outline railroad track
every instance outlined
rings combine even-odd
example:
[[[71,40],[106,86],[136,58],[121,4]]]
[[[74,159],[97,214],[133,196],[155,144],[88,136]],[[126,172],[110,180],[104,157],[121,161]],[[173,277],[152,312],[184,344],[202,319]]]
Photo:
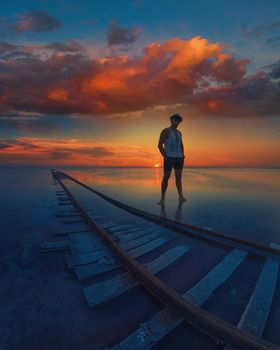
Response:
[[[278,345],[264,339],[263,334],[272,309],[279,277],[280,247],[272,243],[270,247],[193,226],[166,219],[134,208],[113,199],[80,182],[67,174],[52,169],[53,178],[60,187],[57,193],[60,204],[74,208],[65,214],[63,213],[56,215],[69,220],[64,223],[71,225],[82,223],[85,229],[67,232],[67,239],[57,241],[42,243],[41,252],[56,250],[70,250],[71,254],[67,256],[67,266],[74,271],[80,281],[112,271],[116,271],[115,275],[83,287],[83,293],[89,308],[95,308],[104,303],[117,301],[119,296],[140,285],[150,294],[164,305],[163,309],[153,315],[119,343],[114,345],[111,349],[148,349],[155,345],[185,321],[204,335],[214,340],[219,348],[230,349],[280,349]],[[221,290],[245,265],[249,261],[255,259],[261,264],[246,304],[236,325],[226,321],[204,307],[217,291]],[[201,242],[205,245],[222,247],[226,254],[190,288],[181,294],[157,276],[166,268],[179,263],[183,259],[187,260],[191,253]],[[132,214],[140,219],[132,224],[120,224],[105,217],[99,217],[85,209],[69,189],[69,183],[81,186],[114,205]],[[141,257],[154,252],[161,252],[143,265],[139,261]],[[119,268],[124,267],[127,273]]]

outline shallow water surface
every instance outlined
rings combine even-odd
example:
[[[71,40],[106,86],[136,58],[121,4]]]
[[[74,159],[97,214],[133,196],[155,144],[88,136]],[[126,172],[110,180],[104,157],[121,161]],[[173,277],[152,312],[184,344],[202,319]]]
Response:
[[[158,305],[153,303],[146,294],[136,290],[135,294],[124,295],[113,307],[110,303],[94,312],[88,308],[81,295],[81,286],[65,267],[64,252],[39,253],[40,244],[44,241],[63,238],[52,237],[54,233],[69,230],[55,215],[58,211],[70,209],[59,205],[55,192],[56,188],[49,168],[0,168],[0,252],[1,250],[0,267],[2,279],[0,286],[0,296],[3,301],[0,316],[0,327],[3,331],[0,341],[0,349],[54,349],[58,347],[62,349],[79,348],[82,343],[84,349],[99,349],[127,336],[127,324],[131,325],[131,331],[157,310]],[[184,194],[188,201],[178,207],[178,197],[174,183],[174,173],[171,177],[164,208],[157,204],[160,196],[162,169],[132,168],[56,168],[64,171],[90,186],[114,198],[143,210],[185,222],[268,244],[273,241],[280,244],[279,231],[279,170],[225,169],[203,169],[185,168],[183,176]],[[224,317],[234,317],[241,312],[240,307],[246,298],[245,293],[249,288],[246,271],[252,276],[259,261],[250,261],[242,275],[237,271],[225,286],[233,294],[223,293],[223,289],[204,307]],[[206,269],[211,269],[225,253],[216,247],[206,248],[202,245],[186,256],[187,265],[177,268],[172,278],[187,274],[188,278],[178,279],[178,286],[191,287],[192,277],[200,271],[202,277]],[[64,180],[69,188],[81,203],[85,204],[85,208],[93,211],[95,215],[105,216],[110,220],[122,221],[135,220],[134,216],[106,202],[92,193],[69,180]],[[280,277],[279,275],[272,309],[263,338],[279,343],[279,309]],[[177,348],[191,339],[192,344],[198,341],[197,349],[202,349],[201,338],[190,335],[186,326],[181,326],[159,345],[159,349],[169,349],[170,345]],[[245,282],[233,287],[241,277]],[[108,335],[108,324],[115,330]],[[136,317],[131,321],[131,311]],[[237,304],[232,303],[234,296]],[[232,304],[227,307],[228,299]],[[221,301],[225,307],[219,307]],[[236,312],[232,313],[232,306]],[[222,292],[224,299],[220,297]]]
[[[268,244],[273,241],[280,244],[279,226],[280,220],[278,215],[280,207],[280,169],[211,169],[185,168],[183,175],[183,189],[187,201],[180,206],[178,202],[178,195],[176,190],[174,172],[170,177],[165,206],[161,206],[157,204],[160,197],[160,188],[163,169],[159,168],[92,168],[74,169],[59,168],[58,170],[64,171],[90,186],[114,198],[146,211],[180,221],[245,238],[254,240]]]

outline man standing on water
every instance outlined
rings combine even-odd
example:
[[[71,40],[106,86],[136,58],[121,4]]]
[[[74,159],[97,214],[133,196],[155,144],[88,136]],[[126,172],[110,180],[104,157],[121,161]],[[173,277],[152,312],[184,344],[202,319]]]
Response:
[[[159,204],[164,204],[165,199],[165,195],[168,185],[168,181],[171,175],[172,167],[174,167],[175,174],[176,180],[176,186],[178,191],[179,197],[179,201],[182,202],[186,201],[183,195],[182,190],[182,181],[181,181],[184,162],[184,148],[182,140],[182,134],[177,128],[179,124],[183,119],[180,114],[175,113],[170,118],[171,126],[162,130],[158,143],[158,147],[161,153],[164,158],[164,175],[162,180],[161,189],[161,198]]]

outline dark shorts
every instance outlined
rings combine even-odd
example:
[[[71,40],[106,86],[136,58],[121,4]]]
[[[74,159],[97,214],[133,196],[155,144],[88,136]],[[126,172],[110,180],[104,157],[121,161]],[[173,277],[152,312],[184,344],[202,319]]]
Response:
[[[184,163],[184,157],[177,158],[165,157],[164,160],[164,170],[167,170],[171,171],[172,169],[173,166],[174,168],[175,169],[183,169]]]

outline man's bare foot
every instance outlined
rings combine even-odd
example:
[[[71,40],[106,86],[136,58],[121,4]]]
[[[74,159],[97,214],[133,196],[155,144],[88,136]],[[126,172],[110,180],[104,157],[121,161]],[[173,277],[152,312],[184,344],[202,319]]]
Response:
[[[181,197],[179,197],[179,202],[183,202],[187,201],[183,196]]]
[[[158,203],[159,205],[163,205],[165,202],[165,198],[161,198],[159,202]]]

